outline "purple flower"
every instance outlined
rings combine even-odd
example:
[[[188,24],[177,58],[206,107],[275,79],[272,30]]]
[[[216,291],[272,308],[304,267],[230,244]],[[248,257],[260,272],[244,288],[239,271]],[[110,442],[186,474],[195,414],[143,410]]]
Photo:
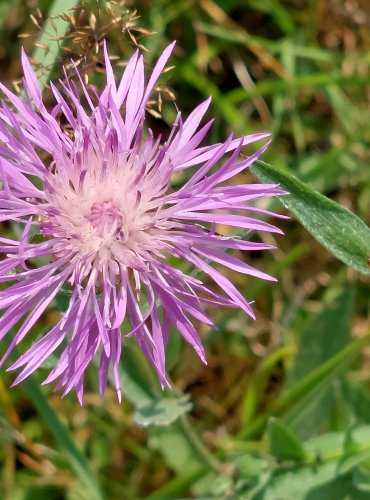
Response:
[[[233,270],[263,279],[274,279],[224,251],[230,249],[251,251],[272,248],[267,244],[243,240],[235,236],[221,236],[216,230],[216,223],[252,231],[282,232],[271,224],[251,217],[249,213],[273,215],[248,203],[262,197],[269,197],[282,193],[276,185],[252,184],[226,185],[227,181],[251,165],[269,145],[265,143],[256,154],[240,159],[240,151],[248,144],[268,138],[268,134],[254,134],[208,146],[199,146],[212,125],[212,120],[199,127],[211,100],[201,103],[184,122],[179,113],[166,141],[145,126],[145,108],[154,87],[172,51],[173,43],[162,53],[145,86],[143,57],[136,52],[130,60],[117,87],[105,47],[106,86],[100,95],[84,85],[77,69],[79,88],[68,78],[58,88],[50,83],[57,104],[49,111],[43,102],[39,84],[26,56],[22,53],[26,99],[22,100],[0,84],[0,88],[12,105],[2,101],[0,109],[0,221],[14,222],[21,236],[15,240],[1,237],[0,282],[10,282],[8,287],[0,292],[0,340],[21,322],[2,359],[2,365],[15,346],[24,339],[63,287],[71,290],[68,307],[54,327],[31,345],[9,369],[22,369],[14,383],[19,383],[38,368],[57,349],[60,357],[44,383],[57,380],[56,389],[64,388],[64,395],[74,388],[82,403],[85,369],[97,356],[100,393],[105,391],[110,364],[119,401],[121,397],[119,366],[122,344],[122,324],[130,325],[123,334],[133,337],[156,370],[162,387],[168,386],[165,364],[165,348],[172,325],[206,362],[201,340],[192,322],[192,318],[212,326],[212,322],[203,309],[204,304],[239,308],[254,317],[249,303],[227,278],[211,265],[212,261]],[[210,289],[194,274],[186,274],[168,261],[168,256],[174,256],[189,263],[213,280],[221,291]],[[188,180],[176,191],[171,188],[171,178],[179,172],[186,172]],[[79,87],[87,103],[82,106]]]

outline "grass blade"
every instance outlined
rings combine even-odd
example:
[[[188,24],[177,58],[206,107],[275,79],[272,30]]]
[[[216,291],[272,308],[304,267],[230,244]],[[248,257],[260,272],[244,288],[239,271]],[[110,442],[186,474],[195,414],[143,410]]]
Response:
[[[48,83],[60,51],[60,45],[64,36],[66,35],[70,26],[68,22],[58,17],[59,14],[64,13],[73,7],[77,6],[79,2],[78,0],[55,0],[50,6],[47,17],[43,26],[42,31],[38,40],[39,47],[36,48],[32,55],[32,59],[34,63],[42,68],[38,78],[41,85]],[[47,49],[41,48],[46,45]]]
[[[68,430],[63,424],[43,393],[37,382],[29,376],[23,383],[27,393],[47,426],[53,435],[59,447],[68,460],[77,477],[79,478],[86,488],[86,497],[92,500],[104,500],[105,497],[102,492],[94,474],[89,468],[87,461],[74,442]]]

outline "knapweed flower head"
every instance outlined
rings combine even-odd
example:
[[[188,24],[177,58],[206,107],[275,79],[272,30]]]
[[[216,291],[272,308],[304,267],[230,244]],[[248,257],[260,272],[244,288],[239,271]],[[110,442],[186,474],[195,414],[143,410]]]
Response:
[[[38,339],[10,366],[10,370],[21,369],[14,383],[20,383],[56,352],[59,357],[44,383],[56,381],[56,389],[75,390],[80,401],[83,397],[85,371],[93,359],[97,361],[100,392],[104,393],[110,368],[119,400],[121,396],[119,369],[123,335],[132,336],[155,368],[163,388],[168,385],[165,363],[165,349],[171,327],[175,328],[205,362],[205,353],[193,320],[213,325],[203,305],[240,308],[253,318],[250,304],[213,262],[262,279],[272,278],[224,251],[230,249],[251,251],[271,248],[267,244],[243,240],[235,236],[222,236],[215,230],[218,224],[253,231],[281,232],[270,223],[251,217],[250,213],[269,214],[265,210],[251,206],[248,202],[282,193],[276,185],[256,184],[226,184],[229,180],[252,164],[266,149],[268,134],[254,134],[235,139],[231,136],[223,143],[200,146],[213,121],[200,125],[210,103],[209,99],[199,105],[184,122],[179,112],[166,141],[154,134],[146,125],[146,105],[172,51],[173,43],[162,54],[145,85],[143,57],[137,52],[131,57],[117,85],[105,47],[106,85],[100,94],[80,80],[78,86],[67,78],[57,86],[50,84],[56,102],[52,110],[44,104],[39,84],[26,56],[22,53],[26,97],[23,101],[1,84],[1,90],[7,99],[2,101],[0,109],[0,221],[13,223],[19,230],[19,239],[1,238],[0,281],[9,285],[0,292],[0,339],[5,337],[17,325],[1,363],[5,362],[12,351],[28,334],[57,295],[65,289],[70,291],[68,306],[55,325]],[[169,255],[185,261],[201,271],[202,275],[186,274],[169,262]],[[170,187],[173,174],[186,171],[188,179],[177,191]],[[252,156],[239,156],[243,147],[259,140],[263,146]],[[207,275],[218,287],[209,288],[199,277]]]

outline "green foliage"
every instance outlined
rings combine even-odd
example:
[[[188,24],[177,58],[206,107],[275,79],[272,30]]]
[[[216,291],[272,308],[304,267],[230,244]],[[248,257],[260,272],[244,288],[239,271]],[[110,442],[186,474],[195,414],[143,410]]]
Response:
[[[354,300],[354,294],[352,289],[343,290],[331,287],[326,293],[322,301],[322,309],[306,323],[298,339],[299,343],[293,366],[288,372],[285,387],[289,388],[316,369],[332,356],[336,354],[350,342],[350,320],[353,314]],[[334,378],[330,377],[327,383],[317,384],[312,398],[309,394],[303,398],[300,403],[286,414],[285,418],[301,436],[308,437],[316,433],[318,428],[325,428],[324,423],[329,420],[328,429],[333,425],[332,419],[341,419],[345,424],[350,417],[341,403],[341,397],[338,397],[336,387],[339,381],[334,372]],[[321,343],[316,342],[318,337]]]
[[[66,35],[69,29],[69,23],[61,18],[60,14],[68,12],[71,8],[76,6],[79,2],[75,0],[55,0],[50,3],[50,7],[47,13],[47,20],[46,20],[38,40],[39,45],[32,54],[32,58],[36,65],[42,65],[42,70],[38,76],[41,84],[47,84],[61,49],[63,43],[63,39]]]
[[[167,391],[164,393],[159,389],[158,382],[152,371],[148,366],[145,358],[140,349],[134,343],[128,343],[125,346],[125,355],[122,363],[121,378],[122,386],[124,389],[124,396],[136,407],[135,419],[137,423],[144,426],[153,425],[168,425],[175,421],[182,415],[190,411],[192,406],[187,395],[181,395],[175,396],[173,392]]]
[[[341,289],[336,286],[334,289],[329,288],[322,300],[322,306],[319,312],[311,317],[306,323],[300,334],[298,341],[299,345],[295,358],[294,367],[290,371],[289,380],[291,384],[309,373],[317,367],[346,346],[350,340],[350,321],[353,313],[354,303],[354,291],[349,286],[345,289]],[[320,343],[319,345],[316,338],[320,338]]]
[[[86,492],[86,498],[93,500],[102,500],[105,498],[97,481],[89,466],[85,456],[80,451],[76,445],[68,430],[61,422],[55,410],[49,403],[46,397],[40,388],[38,382],[29,377],[24,383],[25,389],[37,410],[50,431],[53,435],[58,446],[67,459],[72,469],[80,479]]]
[[[323,195],[310,189],[307,185],[288,173],[276,169],[270,165],[260,162],[251,168],[259,179],[265,182],[273,182],[277,183],[290,194],[280,198],[282,203],[323,246],[339,259],[348,265],[365,274],[370,274],[370,269],[367,263],[370,245],[370,230],[362,220],[352,213]]]
[[[271,417],[269,420],[267,429],[269,442],[270,452],[271,454],[280,460],[290,460],[299,461],[305,458],[305,452],[298,438],[283,422],[278,419]]]

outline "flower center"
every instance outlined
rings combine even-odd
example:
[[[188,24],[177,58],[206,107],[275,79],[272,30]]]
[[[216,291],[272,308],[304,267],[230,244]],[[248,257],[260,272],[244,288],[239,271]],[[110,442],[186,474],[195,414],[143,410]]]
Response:
[[[156,217],[160,202],[156,200],[156,184],[147,185],[141,178],[140,190],[133,183],[130,170],[124,169],[117,171],[112,167],[102,178],[99,169],[99,163],[92,162],[90,168],[85,175],[62,171],[50,176],[49,183],[51,189],[47,189],[48,201],[45,217],[41,225],[41,231],[44,236],[53,238],[55,243],[54,252],[58,257],[72,251],[82,261],[94,260],[94,265],[101,265],[110,262],[137,269],[143,269],[150,253],[160,251],[162,244],[157,236]]]
[[[94,203],[92,206],[90,215],[86,217],[95,229],[98,236],[103,237],[108,233],[113,235],[118,239],[124,239],[123,223],[123,219],[119,209],[115,206],[111,200],[100,203]]]

